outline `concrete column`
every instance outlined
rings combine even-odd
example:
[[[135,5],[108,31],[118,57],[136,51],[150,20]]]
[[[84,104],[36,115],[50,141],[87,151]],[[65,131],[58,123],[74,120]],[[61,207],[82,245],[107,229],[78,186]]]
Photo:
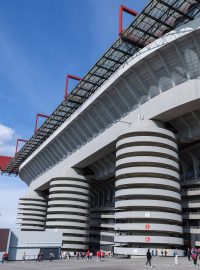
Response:
[[[36,231],[45,229],[45,223],[47,207],[47,203],[43,193],[39,192],[31,191],[24,196],[20,198],[18,208],[17,224],[18,224],[21,230],[32,230]]]
[[[156,249],[166,249],[169,255],[173,255],[173,250],[175,247],[180,248],[184,245],[182,236],[183,230],[181,225],[182,221],[181,210],[180,181],[176,139],[173,133],[163,128],[159,127],[152,121],[142,121],[140,125],[130,127],[118,137],[116,153],[116,184],[115,199],[116,197],[115,208],[116,212],[115,216],[116,222],[115,229],[116,233],[115,238],[115,243],[119,243],[119,247],[115,247],[115,253],[121,254],[138,255],[142,255],[146,253],[147,248]]]
[[[63,178],[58,178],[52,179],[50,183],[47,214],[46,229],[57,229],[63,232],[62,248],[70,251],[82,250],[86,250],[88,245],[88,227],[89,205],[89,183],[82,174],[72,169],[67,172],[67,177]]]

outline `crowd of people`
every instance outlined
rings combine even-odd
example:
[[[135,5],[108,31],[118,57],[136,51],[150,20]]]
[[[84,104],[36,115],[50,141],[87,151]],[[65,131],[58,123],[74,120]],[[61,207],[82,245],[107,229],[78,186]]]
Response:
[[[75,257],[77,260],[82,259],[86,259],[87,261],[91,261],[94,256],[94,253],[89,250],[85,251],[87,252],[74,252],[73,257]],[[106,258],[105,257],[105,251],[103,250],[98,250],[96,253],[96,258],[99,263],[102,259]],[[71,256],[72,257],[71,253],[66,251],[62,251],[60,257],[62,259],[66,259],[70,260]],[[108,252],[108,256],[111,256],[111,252]]]
[[[198,259],[200,262],[200,248],[189,248],[188,247],[187,252],[188,261],[192,261],[191,260],[193,261],[193,266],[197,266]]]
[[[81,259],[86,259],[88,262],[92,260],[96,254],[96,258],[97,262],[101,262],[105,257],[105,251],[103,250],[98,250],[95,254],[89,250],[85,251],[87,252],[77,252],[61,251],[60,255],[60,259],[65,259],[70,260],[72,256],[78,260]],[[146,266],[148,266],[152,267],[152,258],[157,257],[163,257],[168,255],[167,250],[163,250],[163,249],[158,251],[157,249],[153,250],[148,249],[146,255]],[[189,249],[185,250],[185,255],[187,256],[188,260],[188,261],[192,261],[194,267],[198,265],[198,259],[200,263],[200,248],[187,248]],[[52,262],[54,258],[54,254],[55,253],[51,252],[45,257],[43,252],[39,252],[36,259],[36,262],[43,262],[44,259],[48,259],[51,263]],[[7,263],[8,261],[8,254],[9,253],[5,252],[2,254],[2,258],[0,258],[1,263]],[[174,264],[177,265],[178,263],[178,249],[175,249],[173,253],[174,259]],[[22,262],[25,262],[26,258],[26,253],[24,252],[22,256]],[[111,257],[112,255],[111,251],[107,252],[108,257]]]
[[[194,266],[198,266],[198,259],[200,263],[200,248],[188,248],[185,252],[186,257],[187,255],[188,261],[192,261],[193,265]],[[153,249],[151,252],[148,248],[146,255],[147,260],[146,263],[146,267],[148,264],[151,268],[152,266],[152,262],[151,262],[153,257],[157,257],[158,254],[157,249],[155,253],[154,253]],[[174,264],[177,265],[179,264],[178,259],[178,249],[175,249],[173,254],[174,258]],[[161,251],[161,255],[163,258],[163,255],[167,256],[167,252],[164,253],[162,249]]]
[[[161,257],[165,256],[166,258],[167,254],[167,250],[163,250],[165,251],[161,250],[160,253],[161,254],[158,254],[158,250],[156,249],[154,253],[154,250],[150,251],[152,250],[148,249],[146,255],[147,260],[146,262],[146,266],[148,266],[149,265],[152,269],[152,262],[151,262],[153,257],[157,257],[161,255]],[[177,265],[178,265],[178,249],[175,249],[173,254],[174,258],[174,264]]]
[[[43,252],[39,252],[37,257],[36,262],[43,262],[44,258],[45,260],[44,253]],[[53,261],[54,257],[54,253],[52,252],[50,252],[48,256],[48,259],[51,263]]]

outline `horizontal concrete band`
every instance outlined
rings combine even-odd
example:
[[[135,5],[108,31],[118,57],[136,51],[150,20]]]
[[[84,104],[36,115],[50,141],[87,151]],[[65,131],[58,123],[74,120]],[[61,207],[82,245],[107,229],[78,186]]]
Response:
[[[200,213],[198,214],[191,214],[187,213],[189,214],[183,214],[183,219],[190,219],[199,220],[200,218]]]
[[[168,201],[158,200],[140,199],[136,200],[130,200],[116,201],[115,203],[115,207],[116,211],[118,208],[121,209],[131,207],[135,207],[139,209],[139,208],[144,207],[148,209],[151,208],[151,210],[155,210],[157,208],[157,209],[162,208],[164,209],[165,208],[166,210],[171,209],[178,212],[182,211],[181,205],[178,203]],[[155,209],[153,209],[154,207]]]
[[[200,189],[195,189],[197,190],[193,190],[183,191],[181,192],[182,196],[192,196],[190,197],[195,196],[199,196],[200,194]]]
[[[132,143],[136,143],[140,142],[145,144],[150,142],[155,143],[160,143],[165,145],[168,146],[168,145],[172,147],[177,150],[178,148],[176,142],[172,141],[168,139],[159,137],[151,136],[135,136],[133,137],[129,137],[118,140],[116,146],[117,149],[124,146],[124,145]]]
[[[157,224],[153,223],[149,222],[151,223],[116,223],[115,226],[115,230],[120,231],[142,231],[149,232],[147,231],[164,232],[183,234],[183,230],[182,226],[173,225],[165,224]]]
[[[28,214],[26,215],[18,214],[17,217],[17,219],[26,220],[32,220],[45,221],[45,216],[43,216],[29,215]]]
[[[180,190],[180,183],[179,183],[176,181],[168,179],[161,178],[145,177],[133,177],[131,178],[125,178],[117,180],[116,179],[115,186],[116,188],[120,188],[124,186],[128,186],[126,187],[129,188],[129,186],[142,185],[146,186],[147,185],[156,185],[161,187],[162,188],[168,188],[166,187],[173,188],[179,190]]]
[[[39,221],[33,220],[35,221],[31,220],[27,220],[23,219],[23,220],[20,221],[22,222],[17,222],[19,225],[19,223],[24,224],[24,225],[29,224],[37,226],[37,225],[40,226],[44,226],[45,224],[45,220],[41,221]]]
[[[100,245],[104,245],[111,246],[112,248],[113,244],[113,240],[112,242],[104,240],[104,241],[100,239],[100,240],[94,238],[90,238],[90,243],[95,244],[97,244],[99,246]]]
[[[67,243],[63,242],[62,247],[62,249],[73,250],[71,251],[76,250],[85,250],[89,247],[85,244],[81,244]]]
[[[96,230],[92,228],[91,230],[90,228],[90,233],[93,234],[97,234],[101,236],[101,235],[110,236],[114,236],[115,234],[115,232],[113,231],[101,231],[103,230],[100,231]]]
[[[46,199],[41,195],[35,193],[33,194],[28,194],[21,197],[20,196],[20,201],[21,199],[24,200],[33,200],[42,201],[46,201]]]
[[[151,177],[151,174],[157,174],[159,178],[163,175],[169,176],[169,180],[171,176],[172,179],[177,179],[177,181],[178,181],[180,177],[178,172],[173,171],[165,168],[151,167],[146,167],[140,166],[142,167],[130,167],[117,170],[116,171],[116,177],[125,176],[123,175],[130,174],[141,174],[148,173]]]
[[[54,214],[49,214],[48,212],[47,216],[47,220],[68,220],[66,219],[74,220],[87,221],[88,219],[88,217],[87,216],[83,216],[79,215],[74,212],[74,215],[66,214],[58,214],[60,213]]]
[[[78,222],[75,220],[73,222],[69,221],[48,221],[46,222],[46,226],[52,226],[56,228],[65,227],[73,228],[74,227],[80,227],[86,229],[84,228],[88,228],[87,227],[86,223]]]
[[[52,180],[50,183],[50,187],[53,188],[55,186],[77,186],[87,188],[89,188],[89,183],[87,181],[79,179],[77,180],[67,179],[69,180]]]
[[[71,200],[67,200],[66,198],[63,200],[56,200],[48,201],[48,207],[54,208],[54,206],[57,207],[58,205],[63,207],[66,206],[66,207],[69,206],[76,206],[80,207],[87,208],[89,207],[89,203],[88,201],[82,202],[84,201],[76,201],[76,198],[72,198]]]
[[[108,224],[104,223],[106,224],[100,223],[102,224],[96,223],[98,224],[90,224],[90,226],[98,228],[113,228],[114,230],[114,224]]]
[[[103,225],[109,225],[114,226],[115,222],[115,221],[113,218],[111,221],[107,219],[108,220],[104,220],[98,219],[99,220],[94,219],[90,219],[90,225],[98,225],[96,226],[100,225],[98,226]]]
[[[135,255],[141,255],[146,256],[147,250],[148,247],[144,248],[135,247],[114,247],[114,253],[117,254],[125,254],[134,256]],[[168,256],[174,256],[174,248],[172,249],[166,249],[166,247],[167,246],[163,245],[164,250],[166,250]],[[180,256],[184,256],[184,250],[178,250],[178,255]],[[163,249],[158,249],[156,245],[155,244],[154,251],[154,255],[156,249],[158,250],[158,254],[161,255],[161,250]]]
[[[52,183],[56,181],[69,181],[67,180],[76,181],[84,181],[82,182],[86,181],[85,177],[81,174],[77,174],[75,171],[71,170],[72,171],[66,171],[66,175],[68,176],[64,177],[60,177],[52,178],[51,181]]]
[[[88,242],[88,237],[86,236],[77,236],[75,235],[71,236],[67,236],[63,235],[62,237],[62,241],[73,242],[84,242],[82,243],[87,242]]]
[[[170,156],[168,157],[172,159],[178,160],[178,154],[174,151],[170,149],[165,148],[157,146],[128,146],[130,147],[125,147],[116,151],[116,157],[117,159],[121,157],[119,156],[123,156],[127,154],[132,155],[134,155],[139,156],[137,155],[147,153],[152,155],[150,156],[158,156],[158,157],[162,155],[162,153],[164,157],[165,155]]]
[[[84,214],[88,214],[88,210],[86,209],[79,208],[75,208],[64,205],[63,207],[52,207],[48,208],[48,214],[55,213],[62,213],[60,214],[64,213],[63,214],[67,212],[77,213]]]
[[[68,228],[64,228],[60,229],[61,228],[57,229],[56,230],[56,231],[61,232],[64,234],[70,234],[74,235],[76,234],[81,235],[85,236],[83,235],[87,235],[89,234],[89,230],[88,229],[80,228],[82,229],[71,228],[73,229]],[[54,230],[53,231],[56,229],[50,229],[48,228],[45,230],[50,231]]]
[[[183,228],[184,233],[198,234],[200,234],[200,228]]]
[[[104,214],[104,213],[99,215],[98,213],[91,213],[90,216],[91,219],[115,219],[115,214],[113,211],[113,214]]]
[[[115,235],[114,240],[115,242],[120,243],[150,243],[165,244],[170,245],[168,244],[177,245],[183,245],[183,239],[181,238],[176,237],[160,236],[150,236],[142,235],[138,236],[138,235],[133,236],[131,235],[119,236]]]
[[[115,197],[120,200],[120,197],[126,197],[126,196],[130,197],[132,196],[136,198],[138,196],[144,196],[145,199],[145,196],[164,197],[170,198],[170,197],[177,200],[181,200],[181,196],[180,193],[168,190],[161,189],[147,188],[130,188],[128,189],[122,189],[115,192]]]
[[[36,226],[29,224],[31,225],[23,225],[23,223],[20,227],[21,230],[28,230],[39,231],[43,231],[44,230],[44,226],[39,227],[41,226]]]
[[[121,150],[128,150],[126,151],[130,153],[130,148],[142,147],[146,148],[146,150],[145,151],[154,153],[157,148],[158,151],[158,148],[170,150],[172,150],[172,153],[177,153],[175,148],[165,144],[153,142],[145,142],[147,143],[141,142],[129,143],[122,145],[118,148],[117,147],[117,152]],[[135,151],[132,151],[132,153],[133,153],[137,152],[135,148]],[[119,159],[119,153],[117,156],[117,159]],[[161,149],[160,153],[164,152]],[[162,155],[160,154],[159,154],[156,156],[160,156]],[[142,148],[141,148],[140,152],[142,151],[143,153]],[[156,154],[152,154],[155,155],[155,156],[157,155]],[[153,150],[154,147],[154,152]],[[158,152],[157,150],[156,152]]]
[[[46,206],[47,204],[47,202],[43,201],[45,202],[41,201],[31,200],[24,200],[20,199],[19,201],[19,205],[35,205]]]
[[[31,210],[19,209],[18,212],[18,214],[28,215],[26,214],[30,215],[28,214],[32,215],[41,216],[41,217],[46,216],[46,211],[36,210]]]
[[[45,207],[41,206],[33,205],[20,205],[19,204],[18,209],[22,209],[27,210],[28,209],[32,209],[36,211],[37,210],[42,211],[46,211],[46,205]]]
[[[120,166],[126,166],[126,164],[132,164],[132,166],[136,166],[133,164],[148,163],[153,163],[158,164],[158,166],[162,167],[167,165],[172,168],[172,169],[177,170],[179,169],[179,165],[176,161],[165,158],[152,156],[135,156],[133,157],[125,157],[117,160],[116,163],[116,168],[118,168]]]
[[[64,193],[62,194],[67,193],[67,195],[70,191],[72,193],[83,194],[89,194],[89,190],[87,189],[76,187],[52,187],[54,188],[50,188],[49,191],[51,194],[60,193]]]
[[[200,203],[198,202],[191,202],[185,203],[185,201],[182,205],[183,208],[199,208],[200,207]]]
[[[153,125],[152,125],[153,123],[149,121],[147,121],[144,123],[133,126],[128,130],[125,133],[123,129],[119,135],[118,140],[129,137],[133,137],[138,136],[138,137],[142,135],[149,136],[157,137],[164,136],[168,138],[168,139],[175,140],[176,142],[176,138],[174,134],[170,131],[161,127],[156,126],[155,124]]]
[[[49,200],[64,199],[68,200],[66,199],[70,198],[79,200],[88,201],[89,199],[88,195],[83,195],[83,194],[81,195],[77,194],[63,193],[53,193],[55,194],[50,194],[49,196]]]
[[[115,213],[115,218],[116,220],[121,219],[129,219],[133,218],[134,220],[137,219],[146,219],[147,224],[149,219],[153,220],[151,219],[167,220],[176,221],[180,223],[182,222],[182,217],[181,213],[179,214],[166,212],[156,211],[121,211]]]

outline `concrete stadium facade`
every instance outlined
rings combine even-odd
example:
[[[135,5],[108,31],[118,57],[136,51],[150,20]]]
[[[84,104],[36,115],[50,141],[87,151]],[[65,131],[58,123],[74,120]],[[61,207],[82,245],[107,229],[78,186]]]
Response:
[[[142,49],[117,70],[101,87],[34,152],[21,165],[19,173],[21,179],[26,182],[29,187],[27,194],[19,200],[18,223],[22,230],[58,230],[63,232],[63,249],[70,250],[85,250],[89,247],[94,250],[98,249],[113,250],[117,254],[140,255],[146,253],[146,248],[166,249],[171,256],[175,247],[183,250],[184,246],[194,245],[200,238],[199,212],[200,208],[199,198],[200,192],[200,127],[200,18],[196,19],[173,30]]]

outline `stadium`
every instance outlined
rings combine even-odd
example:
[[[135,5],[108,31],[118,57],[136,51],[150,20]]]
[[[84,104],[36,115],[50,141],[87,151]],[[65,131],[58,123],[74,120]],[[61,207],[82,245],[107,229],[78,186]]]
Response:
[[[200,245],[200,155],[200,11],[200,0],[150,0],[140,14],[124,6],[120,6],[119,36],[116,41],[83,78],[72,75],[67,76],[65,100],[48,116],[40,114],[37,116],[46,118],[40,129],[36,127],[33,135],[16,154],[12,159],[8,159],[2,170],[2,174],[17,175],[28,185],[28,192],[19,201],[17,222],[21,231],[47,231],[54,230],[62,232],[62,250],[79,251],[88,249],[112,251],[116,254],[135,255],[145,255],[148,248],[161,250],[165,248],[170,256],[176,247],[182,252],[187,247]],[[122,12],[126,12],[134,16],[134,20],[126,29],[122,29]],[[68,94],[68,79],[78,80],[76,87]]]

